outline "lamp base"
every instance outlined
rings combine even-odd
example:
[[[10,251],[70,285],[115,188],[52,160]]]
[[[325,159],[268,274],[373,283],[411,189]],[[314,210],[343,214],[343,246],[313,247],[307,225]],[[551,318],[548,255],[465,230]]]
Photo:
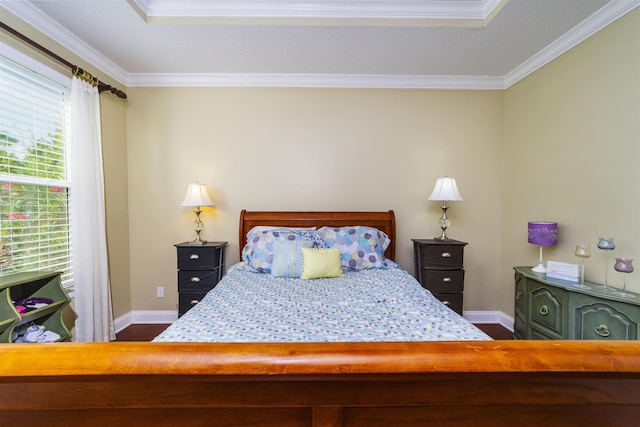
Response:
[[[196,240],[188,242],[188,245],[201,246],[208,242],[204,240]]]
[[[539,263],[536,267],[532,268],[532,271],[538,273],[547,273],[547,269],[545,267],[543,263]]]
[[[446,214],[448,207],[445,200],[444,202],[443,200],[443,204],[441,208],[442,210],[442,216],[439,221],[442,232],[440,236],[439,237],[435,237],[436,240],[442,240],[440,241],[449,240],[449,239],[446,235],[446,231],[450,224],[450,222]]]

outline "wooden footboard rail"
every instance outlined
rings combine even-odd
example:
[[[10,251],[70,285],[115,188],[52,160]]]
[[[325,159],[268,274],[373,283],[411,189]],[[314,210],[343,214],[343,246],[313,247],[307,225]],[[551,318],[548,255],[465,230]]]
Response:
[[[273,344],[148,343],[103,343],[17,344],[0,345],[0,425],[95,426],[155,425],[216,426],[468,426],[636,426],[640,419],[640,342],[532,341],[495,341],[485,342]]]

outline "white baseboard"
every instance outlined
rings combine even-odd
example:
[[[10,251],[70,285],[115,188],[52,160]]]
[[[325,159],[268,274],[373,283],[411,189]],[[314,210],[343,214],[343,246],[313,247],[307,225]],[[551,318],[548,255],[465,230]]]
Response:
[[[132,311],[114,320],[114,326],[116,333],[121,331],[132,324],[170,324],[174,322],[178,319],[178,315],[176,311],[154,311],[150,310],[148,311]]]
[[[170,324],[177,320],[178,316],[176,311],[133,311],[115,319],[114,324],[116,332],[120,332],[127,327],[133,324]],[[466,319],[473,323],[499,324],[513,333],[513,318],[499,311],[465,311],[463,314]]]

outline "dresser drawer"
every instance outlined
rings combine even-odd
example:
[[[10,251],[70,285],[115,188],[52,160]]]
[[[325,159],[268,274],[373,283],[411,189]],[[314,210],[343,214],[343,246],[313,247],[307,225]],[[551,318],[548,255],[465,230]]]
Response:
[[[462,315],[463,305],[463,294],[461,293],[450,294],[438,293],[433,293],[433,295],[451,309],[461,315]]]
[[[633,305],[612,301],[604,301],[584,295],[576,295],[573,306],[573,314],[575,335],[574,339],[597,340],[636,340],[640,339],[639,333],[640,323],[640,317],[639,308]]]
[[[181,316],[198,303],[206,296],[207,292],[179,292],[179,309],[178,313],[180,317]]]
[[[210,270],[219,266],[221,254],[223,247],[214,248],[205,246],[177,246],[177,261],[178,269],[183,270]]]
[[[218,267],[213,270],[193,270],[195,271],[182,270],[178,271],[178,291],[180,292],[187,291],[185,292],[198,291],[207,291],[213,288],[218,282],[220,278],[219,269]]]
[[[566,313],[568,309],[568,293],[559,289],[542,286],[539,287],[533,286],[529,293],[530,303],[531,304],[529,312],[531,317],[531,325],[548,329],[549,334],[558,338],[565,338],[564,335],[567,331],[566,321],[567,317]]]
[[[425,268],[423,266],[421,276],[422,286],[434,293],[458,293],[463,291],[464,287],[464,270],[460,269],[456,270],[436,270]]]
[[[423,266],[428,266],[431,268],[450,268],[454,269],[463,267],[463,260],[464,246],[460,245],[453,245],[441,244],[439,245],[433,245],[421,246],[419,249],[419,263]]]

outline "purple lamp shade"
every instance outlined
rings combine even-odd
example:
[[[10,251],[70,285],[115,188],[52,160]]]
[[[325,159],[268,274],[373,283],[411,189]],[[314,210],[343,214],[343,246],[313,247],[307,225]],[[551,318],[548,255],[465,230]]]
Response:
[[[528,223],[528,243],[544,246],[553,246],[557,244],[558,238],[558,226],[556,222],[535,221]]]

